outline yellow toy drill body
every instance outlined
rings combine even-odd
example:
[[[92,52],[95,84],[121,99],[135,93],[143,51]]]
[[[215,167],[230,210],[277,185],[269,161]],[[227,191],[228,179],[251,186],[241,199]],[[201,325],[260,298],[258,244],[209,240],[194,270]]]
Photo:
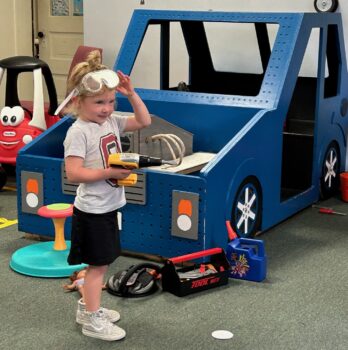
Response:
[[[159,158],[155,157],[151,157],[137,154],[138,153],[118,153],[114,154],[109,155],[108,163],[110,167],[121,167],[132,170],[142,167],[154,166],[158,165],[167,164],[176,165],[176,161],[171,161],[163,160]],[[137,180],[137,174],[130,174],[127,178],[118,180],[117,183],[122,186],[131,186],[136,184]]]

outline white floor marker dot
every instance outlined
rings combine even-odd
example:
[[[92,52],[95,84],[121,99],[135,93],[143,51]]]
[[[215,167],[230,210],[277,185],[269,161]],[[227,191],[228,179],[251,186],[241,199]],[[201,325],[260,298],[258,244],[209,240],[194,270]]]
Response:
[[[217,330],[212,332],[212,336],[217,339],[223,339],[223,340],[227,339],[231,339],[233,337],[233,333],[229,332],[231,331],[223,330]]]

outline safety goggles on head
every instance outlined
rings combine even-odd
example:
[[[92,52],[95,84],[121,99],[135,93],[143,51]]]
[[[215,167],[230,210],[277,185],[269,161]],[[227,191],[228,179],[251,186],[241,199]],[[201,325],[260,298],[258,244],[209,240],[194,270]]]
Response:
[[[54,114],[58,115],[60,112],[68,103],[72,98],[79,95],[83,92],[93,93],[97,93],[101,91],[104,85],[105,86],[110,89],[113,89],[117,87],[119,83],[119,78],[117,74],[113,71],[109,69],[102,69],[104,70],[95,71],[87,73],[82,79],[78,87],[74,88],[71,92],[58,107]]]
[[[91,72],[85,75],[82,79],[80,86],[80,91],[84,89],[85,90],[91,93],[96,93],[102,90],[104,84],[109,89],[116,88],[119,83],[119,79],[117,74],[113,71],[109,69],[104,69],[97,71]]]

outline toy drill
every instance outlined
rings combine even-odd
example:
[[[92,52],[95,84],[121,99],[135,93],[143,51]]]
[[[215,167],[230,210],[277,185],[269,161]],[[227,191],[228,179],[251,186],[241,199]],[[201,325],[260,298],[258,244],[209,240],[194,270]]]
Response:
[[[109,155],[108,163],[110,167],[121,167],[132,170],[144,167],[164,165],[163,164],[175,165],[177,164],[175,160],[164,160],[160,158],[147,156],[143,155],[140,155],[136,153],[118,153],[114,154]],[[117,183],[122,186],[131,186],[136,184],[137,180],[137,174],[130,174],[127,178],[118,180]]]

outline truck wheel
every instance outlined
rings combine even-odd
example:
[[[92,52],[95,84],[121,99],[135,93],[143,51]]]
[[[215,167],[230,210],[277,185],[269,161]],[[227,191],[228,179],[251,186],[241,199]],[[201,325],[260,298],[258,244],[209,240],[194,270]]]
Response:
[[[7,176],[5,171],[3,167],[0,164],[0,190],[4,187],[7,181]]]
[[[232,227],[239,237],[253,237],[259,229],[261,221],[261,212],[262,198],[260,186],[257,180],[253,177],[247,177],[241,184],[237,192],[235,200],[233,206],[232,210],[231,223]]]
[[[314,2],[314,6],[317,12],[335,12],[338,6],[338,0],[315,0]]]
[[[340,169],[340,157],[338,147],[335,142],[331,142],[326,151],[323,161],[321,169],[320,188],[320,195],[323,200],[330,197],[337,193],[339,189],[340,181],[339,173]]]

